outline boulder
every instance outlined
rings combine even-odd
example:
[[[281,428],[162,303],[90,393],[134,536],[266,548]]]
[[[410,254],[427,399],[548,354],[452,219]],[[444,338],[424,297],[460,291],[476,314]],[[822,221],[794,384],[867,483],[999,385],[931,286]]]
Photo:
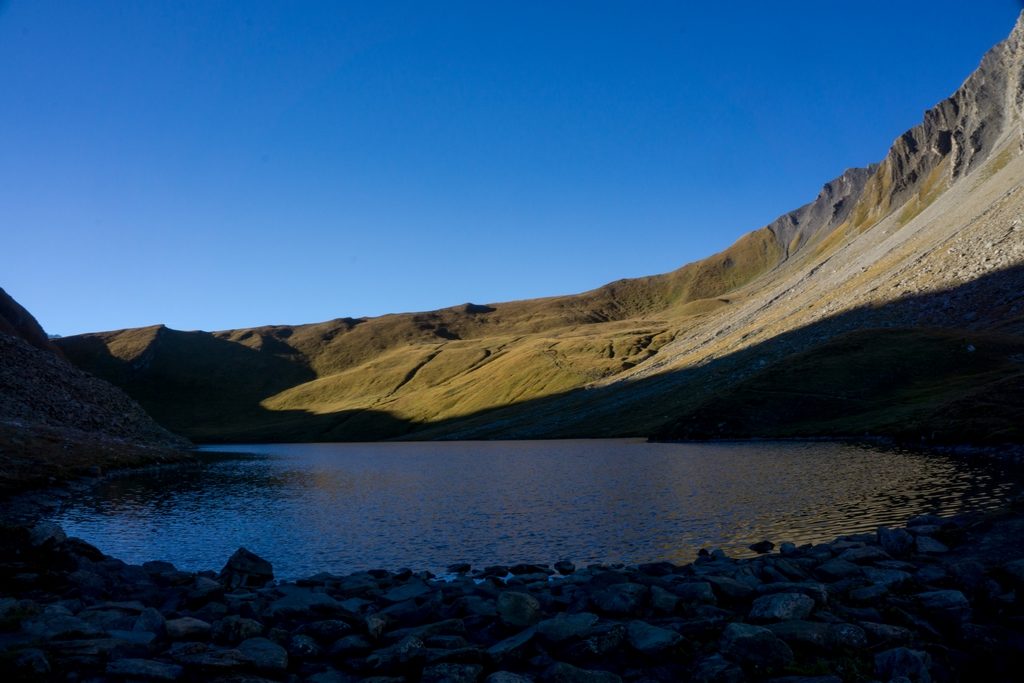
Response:
[[[620,616],[637,616],[641,610],[648,591],[647,587],[641,584],[633,583],[622,583],[612,585],[594,594],[592,600],[597,609],[605,613]]]
[[[236,615],[230,615],[215,622],[212,626],[212,637],[215,642],[230,645],[235,645],[245,640],[262,635],[265,627],[258,621]]]
[[[29,530],[29,540],[32,546],[36,547],[51,546],[55,546],[64,542],[67,538],[66,534],[60,525],[52,522],[44,521],[38,523]]]
[[[813,599],[800,593],[776,593],[757,598],[753,603],[749,616],[750,621],[761,622],[783,621],[806,618],[813,611],[815,603]]]
[[[497,671],[487,676],[485,683],[534,683],[532,678],[519,674],[507,671]]]
[[[909,554],[913,548],[914,544],[914,539],[913,535],[903,529],[891,529],[887,527],[879,527],[877,531],[877,538],[880,545],[885,552],[894,557],[903,557]]]
[[[104,635],[104,630],[78,617],[67,614],[53,613],[45,613],[35,618],[23,621],[21,627],[23,632],[33,637],[51,640],[57,639],[86,638],[98,637]]]
[[[420,657],[425,645],[422,640],[413,636],[408,636],[392,646],[377,650],[367,657],[367,663],[371,668],[381,670],[389,670],[407,664]]]
[[[176,681],[184,675],[184,668],[179,665],[144,659],[125,658],[109,662],[106,667],[106,674],[111,677],[133,680],[158,681]]]
[[[329,647],[329,652],[330,656],[342,659],[346,659],[364,654],[372,650],[373,646],[367,638],[361,635],[351,635],[340,638]]]
[[[564,560],[555,563],[553,566],[557,572],[563,575],[570,575],[576,572],[576,568],[573,562]]]
[[[382,597],[383,600],[390,603],[399,603],[423,597],[435,590],[425,582],[418,580],[413,580],[401,585],[393,588],[384,593]]]
[[[220,581],[230,590],[245,587],[262,587],[273,581],[274,575],[271,563],[241,546],[231,557],[219,574]]]
[[[487,656],[495,665],[507,661],[516,661],[524,658],[530,644],[537,632],[536,627],[530,627],[493,645],[485,651]]]
[[[310,636],[301,634],[296,634],[291,637],[288,642],[287,652],[290,657],[294,657],[298,659],[308,659],[316,657],[320,655],[322,649],[315,639]]]
[[[785,667],[793,661],[794,656],[790,647],[767,628],[733,621],[726,627],[720,641],[720,649],[723,655],[739,663],[757,668],[774,669]]]
[[[165,626],[167,637],[173,640],[204,640],[210,636],[212,628],[210,623],[191,617],[183,617],[174,619],[167,620]]]
[[[892,559],[890,555],[882,548],[874,545],[867,545],[859,547],[847,549],[838,556],[838,559],[856,563],[870,563],[878,561]]]
[[[584,639],[567,647],[565,653],[568,658],[573,660],[604,661],[623,647],[627,639],[627,631],[624,625],[616,623],[600,623],[594,626]]]
[[[166,621],[163,615],[159,611],[154,608],[149,607],[142,610],[136,618],[131,629],[138,631],[146,631],[161,635],[165,632],[165,625]]]
[[[585,612],[571,614],[565,613],[559,613],[553,618],[542,621],[537,624],[537,631],[540,636],[549,642],[558,643],[577,637],[582,637],[599,621],[596,614]]]
[[[658,627],[639,620],[635,620],[627,623],[627,636],[630,647],[644,655],[652,655],[664,652],[677,646],[683,639],[681,635],[674,631]]]
[[[286,670],[288,666],[288,655],[285,649],[276,643],[266,638],[256,637],[245,640],[236,647],[252,665],[256,669],[269,672],[277,672]]]
[[[420,679],[420,683],[476,683],[483,672],[483,666],[472,663],[439,663],[424,667]]]
[[[912,575],[905,571],[896,569],[881,569],[873,567],[865,567],[863,570],[863,576],[873,584],[885,586],[887,588],[901,585],[913,579]]]
[[[820,649],[826,649],[828,645],[828,638],[829,624],[799,620],[794,620],[770,624],[765,627],[779,638],[790,644],[813,647]]]
[[[542,683],[621,683],[621,677],[608,671],[582,669],[563,662],[556,662],[543,671],[541,678]]]
[[[957,624],[969,621],[971,614],[971,607],[969,602],[962,592],[955,590],[940,590],[921,593],[915,596],[924,610],[938,621]]]
[[[855,564],[846,560],[836,558],[825,562],[818,566],[816,570],[817,574],[827,581],[838,581],[844,579],[860,576],[862,572],[862,568]]]
[[[860,624],[870,643],[878,645],[896,645],[908,643],[914,638],[913,634],[909,629],[899,626],[873,622],[862,621]]]
[[[335,615],[346,612],[339,602],[326,593],[310,588],[295,586],[281,586],[280,590],[284,595],[270,604],[266,611],[267,617],[275,618],[312,619],[319,617]]]
[[[344,621],[335,619],[325,619],[305,623],[298,627],[296,633],[310,636],[321,643],[332,643],[352,633],[353,629],[351,625]]]
[[[931,665],[931,658],[928,653],[903,647],[899,647],[878,653],[875,657],[875,673],[887,682],[900,677],[905,678],[915,683],[931,683],[930,669]]]
[[[720,654],[716,653],[699,660],[694,667],[690,679],[694,683],[743,683],[746,679],[743,670],[736,664],[727,660]]]
[[[709,575],[703,578],[710,583],[713,588],[716,595],[721,598],[731,600],[745,600],[750,598],[754,592],[754,588],[747,584],[741,582],[729,577]]]
[[[505,625],[516,627],[526,627],[534,625],[541,619],[540,602],[530,594],[512,591],[504,591],[498,597],[496,607],[498,616]]]
[[[822,583],[811,581],[801,581],[799,582],[787,581],[785,582],[778,582],[766,583],[759,586],[756,592],[761,595],[767,595],[779,593],[799,593],[804,595],[813,599],[816,605],[820,607],[824,606],[828,604],[829,596],[828,588]]]
[[[656,611],[665,614],[670,614],[674,612],[680,600],[678,596],[659,586],[654,585],[650,587],[651,595],[651,606]]]
[[[827,633],[827,641],[829,646],[836,649],[859,651],[868,646],[868,640],[864,629],[853,624],[845,623],[828,624]]]
[[[925,554],[943,554],[949,552],[949,547],[929,536],[922,535],[915,538],[915,547],[918,553]]]
[[[671,588],[672,592],[679,597],[684,604],[716,604],[716,599],[715,594],[710,583],[703,581],[674,584]],[[748,587],[743,586],[744,590]]]

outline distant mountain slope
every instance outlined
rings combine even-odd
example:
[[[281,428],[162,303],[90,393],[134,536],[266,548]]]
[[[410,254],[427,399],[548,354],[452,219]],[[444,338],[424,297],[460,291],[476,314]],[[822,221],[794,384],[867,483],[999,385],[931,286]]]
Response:
[[[668,436],[762,435],[873,432],[943,438],[933,426],[940,415],[973,414],[971,391],[998,422],[1019,418],[1017,340],[1021,330],[1024,252],[1022,179],[1024,26],[1020,21],[1008,39],[991,50],[957,92],[925,114],[923,122],[898,138],[880,165],[848,171],[825,186],[814,201],[745,236],[726,251],[664,275],[618,281],[583,294],[481,306],[472,304],[430,312],[209,333],[150,328],[101,333],[59,340],[58,345],[75,363],[125,388],[165,425],[200,440],[422,438],[488,438],[649,434]],[[861,417],[826,416],[802,419],[794,401],[809,401],[808,385],[822,385],[819,395],[841,394],[859,398],[820,405]],[[894,392],[867,377],[873,364],[912,388]],[[974,438],[1016,438],[1014,430],[993,425],[981,430],[961,427]],[[974,339],[992,347],[958,365],[946,345],[980,348]],[[859,372],[831,372],[837,353]],[[901,354],[902,344],[919,350],[912,360]],[[899,413],[912,422],[897,424],[885,416]],[[717,419],[732,407],[741,413],[728,420]],[[927,373],[942,367],[930,384]]]
[[[0,289],[0,492],[53,476],[61,476],[79,468],[100,465],[104,466],[162,460],[173,456],[168,452],[190,446],[187,441],[170,433],[151,419],[137,403],[119,389],[74,367],[51,346],[45,333],[33,317],[4,291]]]

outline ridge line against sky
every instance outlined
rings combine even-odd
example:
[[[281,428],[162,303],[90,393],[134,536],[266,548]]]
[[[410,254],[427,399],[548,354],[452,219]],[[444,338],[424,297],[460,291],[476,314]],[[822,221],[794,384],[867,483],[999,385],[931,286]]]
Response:
[[[822,185],[850,167],[881,161],[893,140],[957,87],[1012,27],[1022,3],[1003,0],[969,2],[733,3],[710,7],[668,2],[626,3],[446,3],[442,9],[406,1],[347,8],[336,3],[228,2],[63,2],[0,1],[0,147],[0,210],[6,254],[0,285],[36,315],[50,333],[66,334],[164,323],[180,329],[216,329],[298,323],[580,292],[620,278],[663,273],[721,250],[736,238],[813,199]]]

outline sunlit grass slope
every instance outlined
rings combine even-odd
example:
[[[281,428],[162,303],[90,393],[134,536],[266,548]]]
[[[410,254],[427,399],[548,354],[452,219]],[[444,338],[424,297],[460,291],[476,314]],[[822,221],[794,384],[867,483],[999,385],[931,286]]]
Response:
[[[234,439],[249,435],[274,438],[274,425],[290,438],[375,438],[418,425],[557,394],[626,372],[650,359],[673,335],[669,324],[704,315],[725,304],[715,298],[749,282],[776,266],[782,254],[770,230],[760,230],[745,236],[726,251],[668,274],[617,282],[579,295],[487,305],[468,304],[432,312],[390,315],[368,319],[340,319],[312,325],[274,326],[212,333],[175,331],[161,326],[86,335],[61,340],[61,346],[76,363],[128,389],[161,423],[196,440]],[[351,420],[357,411],[387,412],[393,419],[383,433],[362,433],[366,420]]]

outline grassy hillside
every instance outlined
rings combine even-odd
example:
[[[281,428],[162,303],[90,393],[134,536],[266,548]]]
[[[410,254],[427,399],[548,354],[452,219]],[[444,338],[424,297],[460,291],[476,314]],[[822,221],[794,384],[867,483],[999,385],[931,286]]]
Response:
[[[74,363],[124,388],[165,425],[197,441],[600,436],[656,433],[667,436],[859,434],[868,431],[904,437],[1002,439],[1020,436],[1010,424],[1019,415],[1018,330],[1006,326],[1024,311],[1024,179],[1019,102],[1024,101],[1024,21],[994,50],[954,94],[926,113],[921,123],[898,137],[880,164],[849,171],[824,186],[815,200],[742,237],[727,250],[669,273],[614,282],[583,294],[485,305],[467,304],[436,311],[217,332],[180,332],[161,327],[100,333],[64,339],[57,344]],[[957,341],[976,335],[983,341],[970,356],[957,355]],[[970,425],[952,418],[970,415]]]
[[[728,305],[717,299],[769,271],[779,263],[782,251],[770,230],[760,230],[745,236],[726,251],[664,275],[616,282],[579,295],[487,305],[470,304],[424,313],[390,315],[369,319],[340,319],[307,326],[276,326],[220,332],[180,332],[160,326],[78,336],[60,340],[59,345],[76,364],[123,387],[164,425],[193,439],[207,441],[246,438],[376,438],[404,433],[417,426],[561,393],[631,370],[654,356],[673,337],[668,321],[676,325]],[[366,420],[368,414],[389,415],[388,419]]]

